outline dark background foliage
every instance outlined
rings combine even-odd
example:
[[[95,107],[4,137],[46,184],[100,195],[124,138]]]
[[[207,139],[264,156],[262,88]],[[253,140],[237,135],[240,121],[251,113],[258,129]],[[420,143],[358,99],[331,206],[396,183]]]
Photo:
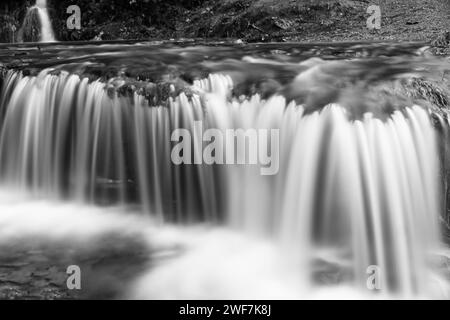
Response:
[[[204,0],[99,0],[95,1],[89,0],[55,0],[50,3],[51,8],[58,21],[54,24],[60,39],[72,40],[91,39],[103,32],[102,40],[107,40],[119,38],[126,39],[135,39],[148,38],[154,36],[162,36],[171,35],[174,31],[179,18],[185,11],[201,4]],[[67,7],[74,4],[78,5],[81,9],[82,13],[82,27],[81,31],[69,31],[65,28],[66,20],[68,16],[66,12]]]
[[[242,39],[248,41],[282,41],[286,40],[305,41],[380,40],[432,40],[450,29],[450,0],[249,0],[47,0],[57,39],[63,41],[77,40],[154,39],[189,38],[218,38],[229,37]],[[10,42],[17,41],[18,31],[22,25],[28,8],[34,4],[34,0],[1,0],[0,5],[0,42]],[[366,28],[367,7],[372,4],[380,5],[382,12],[382,29],[377,31],[371,31]],[[82,18],[82,30],[68,30],[66,22],[69,15],[66,11],[69,5],[77,5],[81,8]]]
[[[47,0],[57,38],[61,40],[90,40],[103,31],[102,38],[104,40],[124,38],[129,39],[137,39],[155,36],[169,36],[176,31],[175,27],[180,16],[184,15],[186,11],[201,5],[205,0]],[[2,0],[0,4],[0,42],[12,42],[13,33],[12,29],[14,25],[16,35],[24,20],[28,8],[33,5],[35,1],[25,0]],[[66,21],[69,16],[66,11],[69,5],[77,5],[81,8],[82,16],[82,28],[79,32],[66,29]]]

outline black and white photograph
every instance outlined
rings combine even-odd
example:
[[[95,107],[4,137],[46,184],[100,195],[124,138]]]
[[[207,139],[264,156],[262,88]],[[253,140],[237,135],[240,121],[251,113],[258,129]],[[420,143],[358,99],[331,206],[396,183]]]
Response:
[[[115,300],[176,301],[166,319],[230,319],[251,317],[270,318],[277,313],[276,301],[357,300],[450,300],[450,0],[1,0],[0,5],[0,300]],[[227,301],[218,307],[207,302]]]

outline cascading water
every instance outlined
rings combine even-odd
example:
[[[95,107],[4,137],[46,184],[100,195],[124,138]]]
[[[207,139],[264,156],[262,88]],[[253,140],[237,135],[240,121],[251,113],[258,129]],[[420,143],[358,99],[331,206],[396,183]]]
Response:
[[[53,29],[49,15],[47,7],[47,0],[36,0],[36,6],[38,9],[42,28],[41,31],[41,41],[44,42],[52,42],[56,41]]]
[[[336,103],[312,112],[277,94],[265,100],[257,94],[247,98],[230,98],[234,83],[229,76],[214,74],[203,80],[196,80],[192,87],[193,95],[189,97],[182,93],[166,106],[151,107],[144,97],[136,93],[131,96],[121,96],[112,87],[113,80],[108,84],[60,71],[44,70],[37,76],[23,76],[20,72],[10,71],[5,78],[1,99],[0,172],[3,183],[49,198],[75,199],[81,202],[124,205],[135,203],[159,222],[195,223],[204,222],[226,226],[255,238],[271,239],[296,269],[295,286],[301,296],[321,287],[320,269],[336,265],[339,270],[339,281],[356,290],[366,291],[367,268],[377,266],[381,271],[381,282],[385,294],[406,297],[433,296],[430,280],[433,274],[428,262],[430,253],[439,247],[439,233],[437,221],[439,215],[438,160],[437,142],[428,111],[418,106],[399,109],[384,119],[379,119],[369,112],[359,119],[352,119],[348,109]],[[199,120],[207,128],[280,129],[279,173],[272,176],[261,176],[259,167],[248,165],[174,165],[171,160],[173,129],[185,128],[195,136],[194,122]],[[153,272],[137,287],[139,297],[158,297],[156,289],[167,288],[162,279],[172,279],[179,270],[167,266]],[[223,152],[233,141],[226,140]],[[198,145],[194,152],[202,152]]]
[[[28,9],[23,25],[19,33],[20,35],[21,41],[26,41],[55,42],[56,40],[47,7],[47,0],[36,0],[36,4]]]

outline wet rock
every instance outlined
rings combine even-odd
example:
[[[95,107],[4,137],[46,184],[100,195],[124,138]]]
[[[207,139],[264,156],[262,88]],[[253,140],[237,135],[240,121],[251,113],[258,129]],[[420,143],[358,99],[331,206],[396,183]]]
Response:
[[[326,261],[322,259],[316,259],[313,263],[313,279],[317,284],[322,285],[337,285],[342,283],[349,282],[353,277],[351,267],[344,265],[340,265],[336,263]]]
[[[0,299],[44,299],[49,300],[58,299],[113,299],[120,298],[126,291],[127,286],[144,270],[149,267],[151,254],[150,250],[141,239],[125,237],[117,235],[106,235],[94,240],[89,246],[76,244],[68,242],[56,243],[41,239],[26,239],[0,246]],[[78,265],[82,272],[82,290],[68,290],[66,283],[68,277],[66,270],[69,265]]]

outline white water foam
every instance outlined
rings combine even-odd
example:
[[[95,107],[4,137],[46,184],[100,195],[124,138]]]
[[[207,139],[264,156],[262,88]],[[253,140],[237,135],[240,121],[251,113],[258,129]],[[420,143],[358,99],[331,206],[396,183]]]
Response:
[[[0,193],[0,242],[11,244],[19,241],[33,239],[60,245],[65,242],[82,246],[93,246],[100,235],[113,234],[143,238],[154,260],[150,268],[140,274],[124,288],[126,298],[133,299],[384,299],[396,297],[389,294],[375,294],[368,290],[360,290],[348,283],[330,286],[308,287],[303,281],[294,258],[275,243],[266,239],[250,236],[230,229],[201,225],[188,227],[174,226],[160,226],[148,217],[124,212],[124,208],[101,208],[87,205],[37,199],[30,196],[18,196],[17,192],[1,188]],[[430,273],[430,292],[417,296],[410,296],[407,298],[444,298],[448,288],[447,283],[438,277]],[[328,253],[321,257],[327,259]],[[408,296],[397,296],[404,299]]]

